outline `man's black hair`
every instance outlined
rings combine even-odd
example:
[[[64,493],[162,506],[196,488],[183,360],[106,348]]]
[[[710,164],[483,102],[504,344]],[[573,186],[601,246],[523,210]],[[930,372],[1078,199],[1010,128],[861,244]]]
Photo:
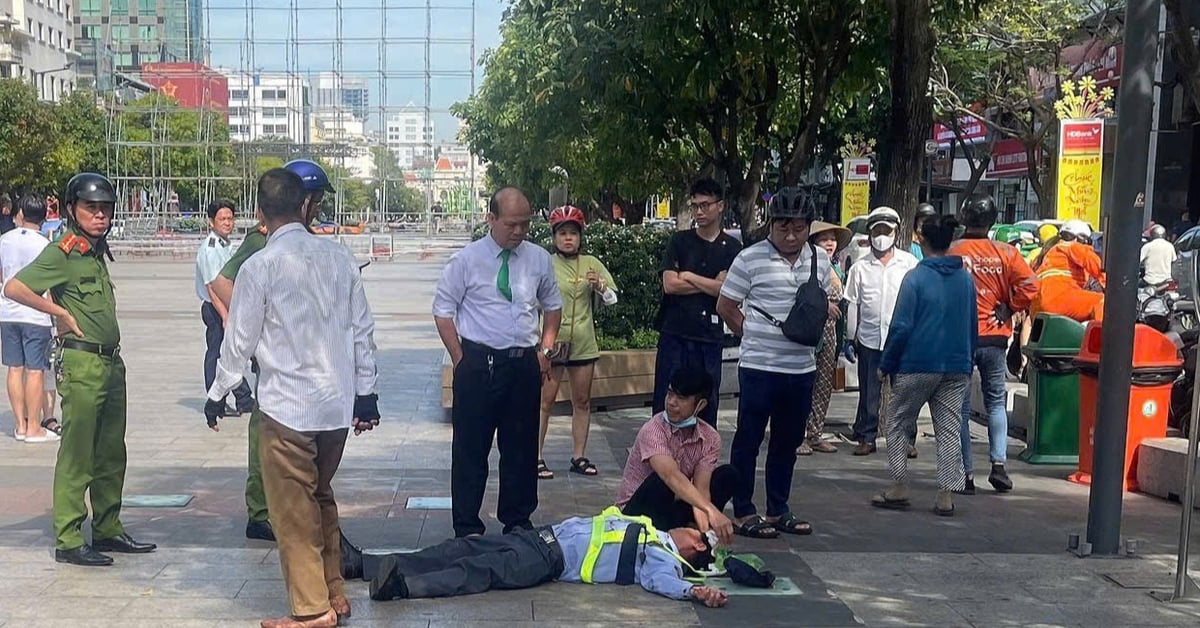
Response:
[[[273,220],[280,220],[293,217],[300,218],[301,208],[307,196],[303,181],[299,176],[292,172],[283,168],[275,168],[268,171],[261,176],[257,184],[258,206],[266,218]]]
[[[229,208],[236,216],[236,206],[233,201],[226,199],[216,199],[207,206],[207,215],[210,220],[214,220],[221,208]]]
[[[709,196],[719,200],[723,199],[723,187],[712,178],[703,178],[695,181],[689,186],[688,197],[703,196]]]
[[[31,194],[26,194],[19,199],[16,209],[22,213],[24,221],[40,225],[45,221],[47,213],[47,208],[45,197],[41,195]]]
[[[505,192],[510,191],[515,191],[528,199],[528,196],[520,187],[508,185],[499,188],[493,192],[489,199],[488,205],[489,211],[494,217],[499,217],[501,209],[499,201],[499,197]]]
[[[681,366],[672,373],[669,382],[669,388],[678,395],[689,397],[695,396],[701,399],[708,399],[713,388],[713,380],[710,374],[704,369],[693,366]]]
[[[953,216],[943,215],[945,216],[930,217],[921,226],[921,234],[925,241],[925,245],[929,247],[932,252],[943,253],[948,250],[954,238],[955,233],[959,226],[958,222]]]

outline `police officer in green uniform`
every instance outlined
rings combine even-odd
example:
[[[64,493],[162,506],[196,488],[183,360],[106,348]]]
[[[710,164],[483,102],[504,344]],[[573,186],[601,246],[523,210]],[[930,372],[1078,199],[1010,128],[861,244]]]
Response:
[[[274,541],[275,537],[268,518],[268,511],[262,480],[258,446],[259,426],[262,416],[256,404],[250,416],[248,428],[248,474],[245,493],[248,519],[246,530],[246,538]],[[247,234],[235,253],[222,269],[212,284],[213,291],[228,309],[232,296],[234,283],[239,272],[246,260],[266,246],[268,239],[265,227],[260,223]],[[334,189],[325,171],[317,163],[307,160],[296,160],[286,163],[284,167],[301,177],[308,193],[306,204],[307,217],[310,224],[320,213],[324,195],[333,193]]]
[[[116,314],[115,297],[105,258],[109,254],[106,239],[111,224],[116,198],[112,183],[102,175],[82,172],[69,181],[65,195],[66,215],[70,225],[67,233],[6,284],[3,294],[12,300],[56,317],[59,327],[59,391],[62,397],[63,431],[55,469],[53,487],[53,521],[56,537],[56,561],[86,566],[112,565],[112,558],[99,552],[144,553],[155,551],[155,544],[137,542],[126,533],[119,518],[126,467],[126,368],[119,354],[120,334]],[[80,529],[88,514],[83,495],[90,491],[93,544],[88,545]],[[48,291],[53,300],[41,296]]]

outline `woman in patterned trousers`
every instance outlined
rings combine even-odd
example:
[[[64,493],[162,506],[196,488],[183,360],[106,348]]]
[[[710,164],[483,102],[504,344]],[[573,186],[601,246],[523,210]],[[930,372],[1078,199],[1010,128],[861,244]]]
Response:
[[[951,493],[966,486],[959,441],[961,405],[966,394],[977,337],[976,315],[970,307],[975,295],[974,282],[961,257],[946,255],[958,223],[949,215],[926,220],[922,227],[924,259],[903,279],[881,360],[880,373],[891,381],[891,396],[888,404],[887,439],[888,461],[895,483],[871,499],[875,507],[905,510],[909,505],[908,452],[920,408],[927,403],[931,405],[937,453],[938,491],[933,511],[940,516],[951,516],[955,512]]]
[[[814,451],[825,453],[836,453],[837,449],[834,444],[821,440],[834,382],[838,352],[845,336],[844,310],[840,305],[845,277],[841,265],[834,262],[831,271],[831,283],[828,292],[831,309],[816,356],[816,378],[812,399],[812,407],[807,421],[806,438],[797,450],[797,455],[812,455]],[[831,260],[851,241],[852,234],[849,229],[830,223],[815,221],[810,228],[809,242],[826,250]]]

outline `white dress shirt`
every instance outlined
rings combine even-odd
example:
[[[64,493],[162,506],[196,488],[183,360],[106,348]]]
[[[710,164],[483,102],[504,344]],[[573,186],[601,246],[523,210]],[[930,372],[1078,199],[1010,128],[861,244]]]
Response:
[[[214,280],[232,256],[234,251],[229,240],[218,235],[211,230],[207,237],[202,241],[197,254],[195,273],[195,287],[198,298],[205,303],[211,302],[211,298],[208,292],[207,285]]]
[[[373,335],[374,325],[356,261],[348,249],[334,241],[308,233],[300,223],[283,226],[271,235],[265,248],[248,259],[238,275],[214,383],[208,393],[209,399],[220,400],[242,381],[245,364],[253,355],[259,363],[258,404],[264,413],[290,429],[303,432],[336,430],[351,427],[355,396],[374,393],[376,382]]]
[[[1172,279],[1172,266],[1177,257],[1175,246],[1170,242],[1162,238],[1157,238],[1143,245],[1140,252],[1140,260],[1144,270],[1144,281],[1151,285],[1157,285]]]
[[[848,274],[845,297],[849,304],[847,337],[870,349],[883,350],[901,284],[906,274],[918,264],[918,260],[909,252],[895,248],[892,259],[885,265],[872,252],[852,265]]]
[[[497,278],[501,265],[501,248],[490,235],[468,245],[450,258],[443,270],[433,301],[433,316],[441,318],[453,319],[460,337],[495,349],[526,348],[538,345],[541,338],[539,311],[560,311],[563,305],[550,254],[543,248],[527,241],[512,251],[509,261],[509,282],[512,295],[511,303],[498,291]]]

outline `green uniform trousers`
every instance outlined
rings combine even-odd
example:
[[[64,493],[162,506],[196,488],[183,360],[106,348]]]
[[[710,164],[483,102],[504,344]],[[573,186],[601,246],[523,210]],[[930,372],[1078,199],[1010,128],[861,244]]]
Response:
[[[263,415],[256,401],[248,423],[248,474],[245,490],[245,497],[248,519],[255,522],[268,521],[268,510],[262,477],[262,469],[259,448],[260,427]]]
[[[80,547],[86,543],[80,529],[88,514],[83,495],[89,491],[93,519],[92,536],[94,540],[106,539],[125,533],[119,518],[126,467],[126,367],[119,356],[107,357],[66,348],[61,352],[62,379],[59,385],[63,422],[53,484],[53,518],[57,549],[68,550]]]

